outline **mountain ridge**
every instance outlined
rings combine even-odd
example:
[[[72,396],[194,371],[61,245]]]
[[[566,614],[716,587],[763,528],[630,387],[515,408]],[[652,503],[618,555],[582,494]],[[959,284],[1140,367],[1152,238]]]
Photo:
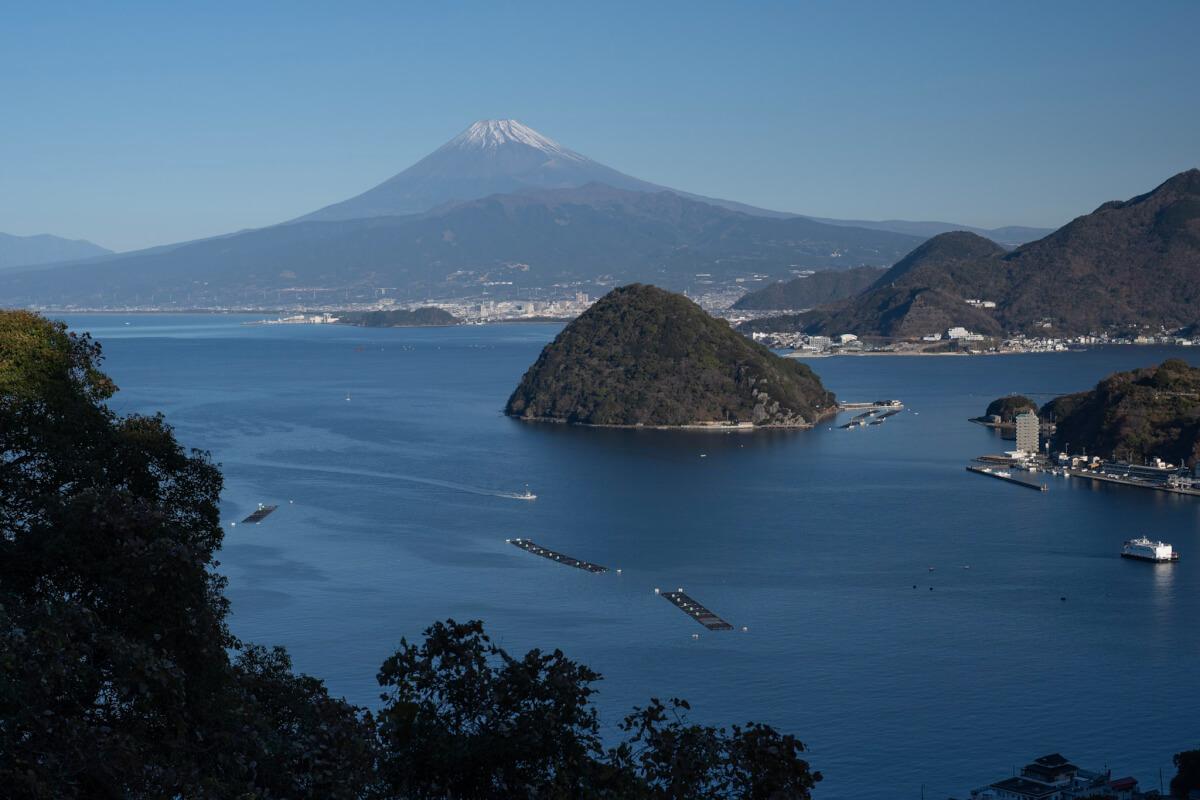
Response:
[[[383,287],[445,297],[478,296],[486,286],[515,282],[526,289],[575,282],[655,280],[683,290],[700,272],[731,281],[754,273],[786,277],[798,262],[817,268],[864,263],[891,264],[920,241],[900,234],[821,225],[799,217],[785,219],[751,216],[663,192],[627,191],[595,183],[572,189],[529,189],[446,206],[420,215],[296,223],[191,243],[171,249],[106,258],[101,269],[92,264],[71,265],[43,272],[25,272],[0,277],[0,301],[34,303],[70,285],[75,298],[92,306],[105,297],[118,304],[149,296],[222,304],[247,296],[292,292],[299,287],[344,293],[357,287]],[[214,297],[215,287],[224,287],[224,297]]]
[[[83,239],[71,240],[49,234],[41,234],[29,236],[18,236],[0,232],[0,269],[19,269],[114,254],[112,251]]]
[[[1191,169],[1171,177],[1151,191],[1128,200],[1107,202],[1045,237],[1007,252],[995,243],[969,233],[943,234],[927,241],[881,277],[874,287],[848,302],[774,321],[758,320],[748,329],[762,330],[771,325],[812,333],[854,333],[861,336],[919,335],[945,332],[936,328],[917,332],[915,318],[904,323],[913,302],[925,294],[921,307],[939,309],[926,322],[962,327],[993,335],[1003,332],[1056,336],[1081,334],[1124,326],[1176,329],[1200,326],[1200,196],[1200,169]],[[993,302],[995,308],[985,309],[967,305],[966,299]]]

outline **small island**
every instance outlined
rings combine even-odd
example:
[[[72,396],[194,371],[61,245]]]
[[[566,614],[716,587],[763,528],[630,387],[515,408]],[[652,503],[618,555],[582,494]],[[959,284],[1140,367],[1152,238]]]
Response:
[[[594,426],[678,428],[687,426],[805,428],[836,412],[836,400],[807,365],[792,359],[785,359],[733,330],[725,321],[713,318],[686,297],[650,285],[634,284],[612,290],[568,326],[544,349],[511,396],[504,412],[519,419]]]
[[[450,326],[461,324],[461,320],[443,309],[435,307],[422,307],[411,310],[393,310],[354,312],[344,312],[339,315],[338,323],[360,327],[417,327]]]
[[[1039,411],[1037,404],[1032,400],[1024,396],[1014,394],[992,401],[987,408],[983,416],[969,419],[970,421],[990,427],[1005,430],[1015,430],[1015,417],[1026,412],[1037,415]]]

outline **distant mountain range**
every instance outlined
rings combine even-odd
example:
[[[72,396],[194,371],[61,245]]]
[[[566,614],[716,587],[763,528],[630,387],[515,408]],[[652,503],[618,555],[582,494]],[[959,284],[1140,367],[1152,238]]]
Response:
[[[889,267],[926,237],[881,228],[905,223],[836,224],[672,190],[618,172],[569,149],[512,120],[481,120],[418,163],[362,194],[277,226],[106,257],[35,272],[0,275],[0,304],[49,305],[199,307],[248,303],[283,303],[303,297],[316,304],[370,299],[385,291],[402,298],[461,297],[573,288],[595,291],[621,282],[650,281],[678,291],[741,278],[749,288],[792,277],[801,270],[850,269],[864,264]]]
[[[1200,169],[1177,174],[1151,192],[1123,202],[1109,202],[1050,235],[1009,252],[993,242],[967,232],[944,233],[924,243],[877,280],[874,285],[850,301],[833,303],[803,314],[748,323],[748,330],[793,330],[811,333],[853,333],[863,336],[911,338],[959,325],[980,333],[1022,332],[1043,335],[1077,334],[1123,326],[1175,329],[1200,326]],[[994,308],[966,304],[968,299],[994,303]]]
[[[1053,232],[1054,229],[1022,226],[1009,226],[993,229],[984,229],[947,222],[927,221],[886,220],[882,221],[832,219],[808,216],[812,220],[828,224],[860,227],[869,229],[890,231],[928,238],[944,233],[956,231],[967,231],[992,240],[1006,247],[1014,247],[1043,237]]]
[[[16,236],[0,232],[0,269],[20,268],[59,262],[63,262],[111,254],[113,251],[104,248],[85,240],[71,240],[47,234],[28,236]]]
[[[901,234],[825,225],[799,217],[779,218],[752,216],[664,192],[629,191],[595,183],[572,189],[529,189],[446,206],[424,214],[282,225],[150,252],[125,254],[94,263],[0,277],[0,300],[12,304],[63,302],[62,297],[91,306],[150,302],[159,305],[224,305],[252,300],[279,302],[310,297],[316,300],[369,299],[381,288],[403,297],[464,297],[519,288],[610,285],[648,279],[670,288],[684,289],[700,280],[779,279],[801,269],[891,264],[922,240]]]

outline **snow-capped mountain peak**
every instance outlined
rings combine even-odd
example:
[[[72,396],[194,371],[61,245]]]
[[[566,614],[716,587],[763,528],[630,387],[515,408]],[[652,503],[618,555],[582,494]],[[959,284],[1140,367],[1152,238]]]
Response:
[[[447,144],[446,147],[467,150],[495,150],[509,143],[522,144],[543,151],[555,158],[589,164],[590,159],[567,148],[513,119],[500,120],[484,119],[477,121]]]

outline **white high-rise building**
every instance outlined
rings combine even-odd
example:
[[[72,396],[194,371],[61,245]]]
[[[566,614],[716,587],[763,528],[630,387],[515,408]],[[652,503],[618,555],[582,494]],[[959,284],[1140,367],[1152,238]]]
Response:
[[[1037,454],[1039,449],[1039,418],[1034,414],[1026,412],[1016,416],[1015,420],[1016,426],[1016,450],[1030,454]]]

